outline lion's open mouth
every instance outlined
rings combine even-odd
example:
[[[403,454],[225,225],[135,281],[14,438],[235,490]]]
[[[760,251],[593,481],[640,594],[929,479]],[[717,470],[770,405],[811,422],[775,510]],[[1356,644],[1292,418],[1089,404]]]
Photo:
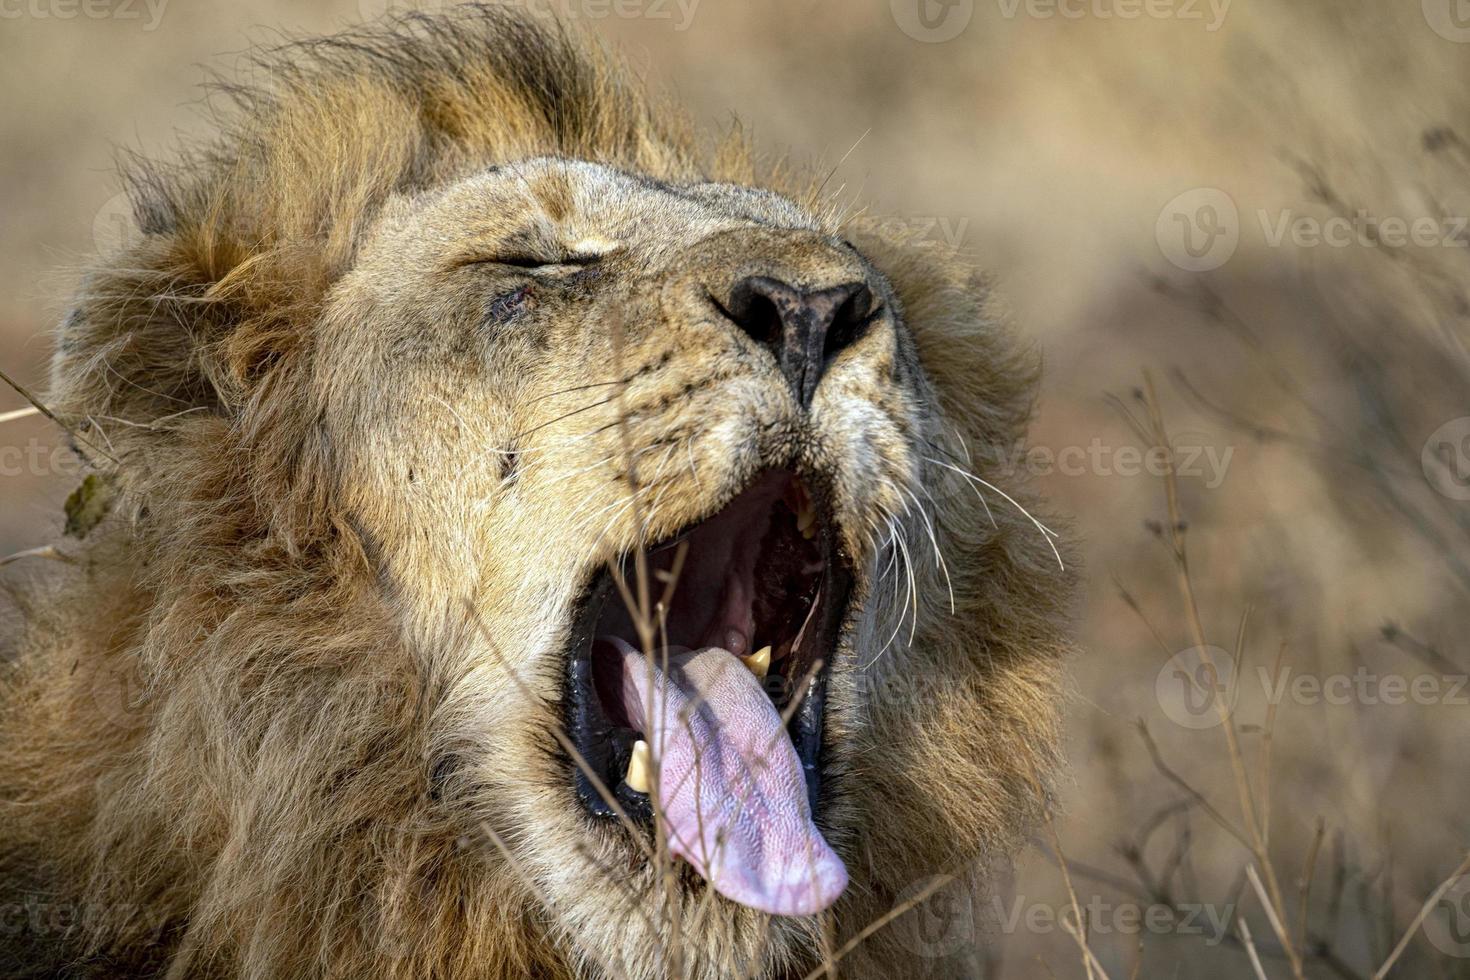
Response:
[[[656,801],[673,850],[727,897],[774,914],[811,914],[830,904],[846,884],[846,871],[813,823],[820,783],[822,730],[828,669],[847,608],[852,578],[821,497],[792,472],[767,471],[718,513],[645,552],[645,579],[654,637],[650,648],[618,579],[636,600],[639,590],[635,558],[625,557],[621,577],[605,570],[592,584],[575,623],[566,681],[569,735],[587,767],[572,765],[578,798],[595,817],[614,818],[609,794],[633,820],[650,822]]]

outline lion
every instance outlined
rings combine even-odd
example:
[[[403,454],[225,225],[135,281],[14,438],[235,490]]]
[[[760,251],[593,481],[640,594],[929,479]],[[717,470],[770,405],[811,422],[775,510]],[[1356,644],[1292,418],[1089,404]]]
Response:
[[[1021,438],[1032,412],[1039,360],[1010,326],[987,281],[950,248],[897,239],[878,223],[844,219],[813,173],[759,156],[738,129],[709,140],[597,44],[566,27],[485,5],[399,18],[259,54],[248,86],[230,87],[216,137],[164,163],[130,158],[123,168],[139,233],[88,272],[59,330],[47,402],[90,474],[84,519],[57,548],[70,562],[12,578],[0,705],[0,961],[7,975],[207,977],[796,977],[827,967],[860,977],[958,970],[918,952],[891,921],[949,877],[982,880],[1014,851],[1053,793],[1074,576],[1024,481],[995,455]]]

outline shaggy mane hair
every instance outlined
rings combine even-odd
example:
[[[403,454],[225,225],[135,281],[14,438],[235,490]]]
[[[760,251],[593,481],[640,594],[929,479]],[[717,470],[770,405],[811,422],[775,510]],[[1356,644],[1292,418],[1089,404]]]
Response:
[[[86,361],[60,358],[54,375],[56,404],[77,418],[106,415],[153,420],[185,406],[240,411],[275,358],[288,357],[303,325],[311,322],[326,292],[351,265],[362,234],[389,196],[429,189],[496,164],[536,156],[579,157],[666,179],[751,179],[751,161],[737,139],[698,166],[690,129],[672,107],[656,105],[613,57],[555,20],[539,24],[500,7],[465,5],[443,15],[409,15],[328,38],[297,42],[251,59],[244,74],[261,79],[254,87],[222,82],[215,89],[226,98],[218,139],[170,164],[130,158],[123,171],[142,239],[127,269],[111,268],[88,283],[76,315],[113,332],[106,339],[87,333]],[[149,381],[137,388],[97,379],[103,370]],[[63,331],[63,354],[71,353],[75,329]]]
[[[786,178],[758,166],[739,137],[702,149],[678,113],[651,100],[610,57],[565,30],[488,7],[471,6],[290,45],[250,62],[251,86],[227,88],[219,138],[165,165],[133,159],[124,168],[140,235],[88,277],[59,335],[49,406],[72,426],[75,448],[114,492],[112,515],[71,550],[76,565],[10,590],[20,613],[0,658],[10,660],[0,693],[0,902],[20,902],[39,927],[0,937],[0,971],[11,976],[491,977],[576,975],[564,938],[494,853],[434,803],[434,749],[425,735],[435,700],[397,642],[394,612],[376,585],[362,535],[333,507],[332,447],[302,406],[312,325],[376,213],[392,195],[435,187],[504,161],[548,154],[583,158],[666,179],[721,179],[778,187]],[[1051,771],[1060,703],[1056,667],[1069,584],[1028,522],[1000,513],[997,528],[956,529],[987,549],[959,597],[975,621],[936,642],[984,652],[985,714],[938,695],[909,746],[911,792],[896,790],[869,821],[860,861],[873,882],[903,882],[918,858],[937,870],[953,860],[955,829],[979,852],[1009,849],[1037,804],[1031,774]],[[902,288],[919,343],[946,405],[973,444],[1011,446],[1028,419],[1036,366],[1004,330],[975,331],[990,315],[967,271],[874,240],[863,245]],[[889,845],[893,835],[926,826],[925,800],[946,807],[946,834]],[[877,913],[891,907],[897,886],[863,895]]]

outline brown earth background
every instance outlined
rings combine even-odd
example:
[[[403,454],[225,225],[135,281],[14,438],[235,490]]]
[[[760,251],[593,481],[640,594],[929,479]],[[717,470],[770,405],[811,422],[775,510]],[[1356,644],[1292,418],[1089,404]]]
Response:
[[[1414,918],[1470,847],[1470,632],[1470,247],[1470,6],[1455,0],[1071,0],[591,0],[522,0],[534,12],[559,11],[623,45],[645,74],[717,128],[737,113],[765,149],[837,167],[831,189],[914,237],[950,240],[995,274],[1021,328],[1044,352],[1047,374],[1030,445],[996,450],[1033,472],[1078,539],[1088,588],[1078,627],[1086,652],[1074,666],[1068,749],[1072,765],[1055,824],[1100,973],[1116,977],[1255,977],[1236,917],[1245,919],[1269,978],[1295,972],[1245,870],[1253,854],[1210,815],[1247,827],[1222,725],[1190,710],[1193,634],[1170,548],[1164,482],[1120,406],[1141,415],[1137,392],[1149,371],[1175,444],[1192,577],[1206,643],[1233,652],[1243,614],[1251,612],[1238,668],[1225,678],[1255,811],[1303,976],[1371,977],[1409,930],[1394,977],[1470,977],[1470,883],[1451,882],[1416,929]],[[128,0],[3,0],[0,5],[0,368],[42,389],[53,329],[84,257],[126,233],[111,164],[118,146],[165,154],[178,137],[207,130],[198,88],[207,68],[227,73],[247,47],[379,16],[386,0]],[[1086,976],[1081,955],[1062,924],[1071,904],[1044,828],[999,899],[947,887],[892,925],[910,936],[918,975],[939,967],[978,977]],[[0,424],[0,557],[48,542],[59,527],[62,500],[76,482],[51,425],[29,417]],[[25,405],[0,389],[0,413]]]

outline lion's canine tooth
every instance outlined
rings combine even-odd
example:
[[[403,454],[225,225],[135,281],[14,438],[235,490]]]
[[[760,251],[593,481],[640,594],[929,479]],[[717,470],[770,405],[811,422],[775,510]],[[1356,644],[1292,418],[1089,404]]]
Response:
[[[740,661],[759,679],[764,679],[768,672],[771,661],[772,648],[768,645],[748,656],[739,657]]]
[[[814,537],[817,517],[810,494],[802,484],[796,483],[790,488],[788,506],[795,512],[799,531],[807,539]]]
[[[803,505],[797,515],[797,523],[798,529],[804,538],[810,539],[814,537],[817,518],[815,510],[808,499],[804,498]]]
[[[628,768],[624,781],[629,788],[637,792],[647,794],[651,786],[651,762],[648,743],[643,740],[636,740],[633,746]]]

